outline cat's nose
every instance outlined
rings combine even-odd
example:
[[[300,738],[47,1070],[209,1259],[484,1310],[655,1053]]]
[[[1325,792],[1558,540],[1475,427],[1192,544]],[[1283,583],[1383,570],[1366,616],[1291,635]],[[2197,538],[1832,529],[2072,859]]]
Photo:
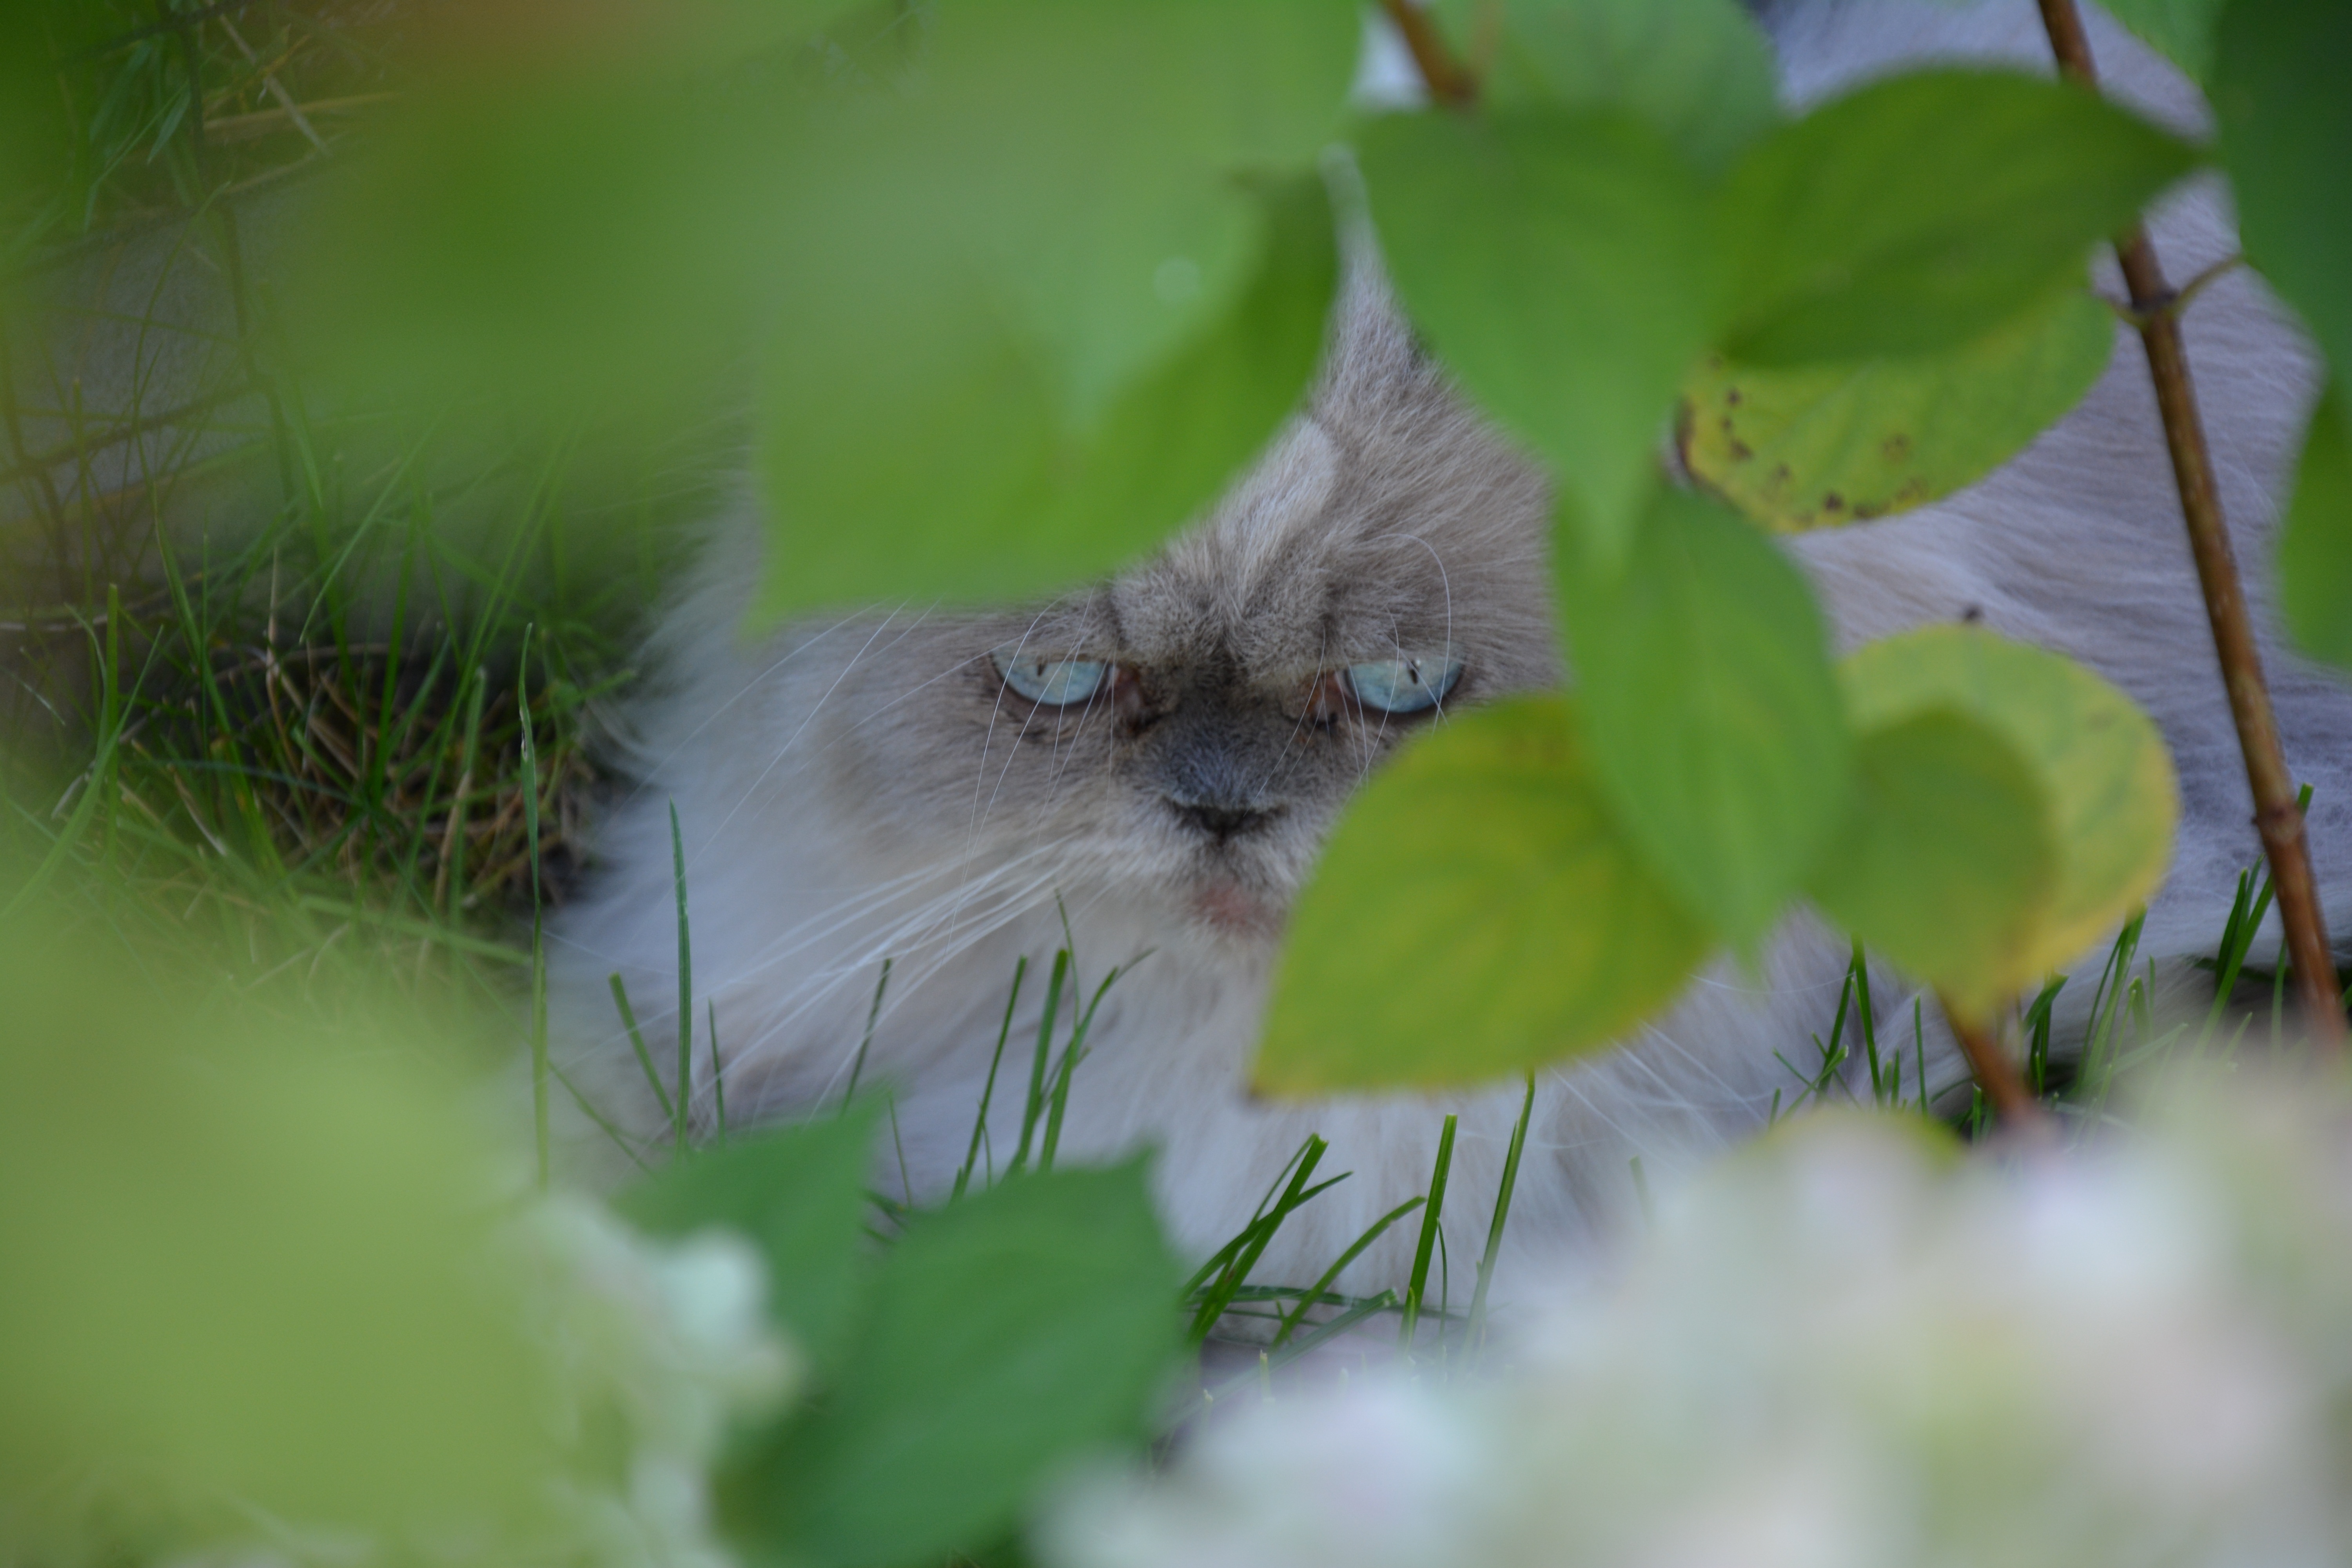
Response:
[[[1278,808],[1263,808],[1220,801],[1185,801],[1170,798],[1170,804],[1180,818],[1192,827],[1221,842],[1260,830],[1278,814]]]

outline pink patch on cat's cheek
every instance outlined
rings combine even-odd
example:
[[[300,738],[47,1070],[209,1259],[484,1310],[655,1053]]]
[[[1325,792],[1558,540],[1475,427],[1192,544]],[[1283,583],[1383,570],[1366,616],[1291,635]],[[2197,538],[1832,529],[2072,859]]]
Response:
[[[1220,877],[1208,881],[1193,895],[1193,910],[1200,918],[1218,931],[1234,935],[1270,938],[1280,933],[1281,917],[1274,908],[1231,879]]]

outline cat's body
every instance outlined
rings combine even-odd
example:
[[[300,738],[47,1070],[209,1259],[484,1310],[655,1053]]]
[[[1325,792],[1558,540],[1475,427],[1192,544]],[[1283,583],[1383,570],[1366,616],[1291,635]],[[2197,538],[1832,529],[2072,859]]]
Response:
[[[885,958],[893,972],[861,1071],[896,1094],[895,1143],[917,1197],[943,1191],[965,1156],[1017,958],[1030,962],[989,1124],[995,1165],[1012,1154],[1049,963],[1069,924],[1086,991],[1120,964],[1074,1079],[1060,1157],[1091,1160],[1157,1144],[1157,1184],[1179,1242],[1202,1251],[1234,1233],[1310,1131],[1333,1145],[1325,1170],[1356,1173],[1286,1226],[1259,1276],[1308,1280],[1372,1219],[1424,1187],[1443,1110],[1463,1113],[1447,1229],[1460,1284],[1483,1235],[1519,1090],[1279,1104],[1249,1100],[1244,1087],[1283,910],[1351,784],[1412,725],[1351,704],[1328,675],[1353,662],[1452,651],[1465,702],[1559,680],[1540,479],[1477,425],[1414,352],[1370,279],[1357,280],[1311,411],[1213,517],[1145,567],[1041,610],[979,616],[906,608],[792,626],[751,644],[738,638],[757,540],[748,511],[719,537],[656,643],[663,679],[639,718],[644,785],[605,826],[593,896],[559,926],[559,1005],[568,1059],[621,1095],[635,1074],[604,980],[619,971],[653,1038],[674,1037],[677,940],[668,806],[675,805],[685,847],[698,1013],[714,1009],[730,1121],[793,1114],[845,1092]],[[2172,962],[2211,949],[2237,870],[2257,854],[2247,795],[2141,356],[2127,338],[2087,402],[2000,474],[1910,516],[1801,538],[1793,548],[1821,587],[1843,647],[1920,622],[1969,618],[2080,658],[2129,689],[2164,726],[2183,781],[2181,846],[2141,951]],[[1509,1232],[1515,1250],[1579,1244],[1626,1205],[1636,1152],[1653,1173],[1758,1127],[1834,1010],[1848,957],[1842,942],[1800,917],[1771,943],[1757,974],[1720,965],[1613,1057],[1543,1075]],[[2209,428],[2251,581],[2312,391],[2306,351],[2242,270],[2201,295],[2186,326]],[[2030,4],[1956,16],[1930,7],[1794,5],[1771,17],[1798,99],[1923,46],[2032,59],[2040,42]],[[2352,916],[2352,698],[2280,653],[2266,647],[2293,766],[2319,785],[2311,830],[2334,917]],[[1055,710],[1023,701],[990,657],[1003,646],[1118,666],[1090,700]],[[2173,202],[2155,227],[2168,269],[2182,279],[2234,247],[2210,185]],[[2187,87],[2109,28],[2096,41],[2138,101],[2179,121],[2199,112]],[[1874,988],[1884,1037],[1911,1041],[1912,989],[1884,974]],[[1400,1234],[1365,1256],[1346,1284],[1395,1283],[1408,1246]],[[1940,1088],[1960,1076],[1931,1005],[1925,1011],[1927,1069]],[[698,1061],[697,1115],[709,1112],[708,1058]]]

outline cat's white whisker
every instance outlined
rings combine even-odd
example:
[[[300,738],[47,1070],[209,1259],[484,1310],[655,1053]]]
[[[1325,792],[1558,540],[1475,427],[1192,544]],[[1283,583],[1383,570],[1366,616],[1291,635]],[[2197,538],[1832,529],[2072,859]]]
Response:
[[[708,847],[719,842],[725,831],[743,807],[752,798],[820,714],[826,697],[820,697],[802,721],[772,753],[770,760],[709,835],[693,857],[687,858],[686,864],[689,874]],[[867,650],[898,613],[895,609],[869,636],[866,643],[837,675],[824,696],[830,696],[849,676]]]
[[[660,756],[652,760],[644,769],[646,782],[640,783],[624,797],[624,805],[635,803],[646,791],[651,779],[660,776],[679,756],[732,709],[737,702],[786,668],[803,654],[855,621],[856,616],[845,616],[821,628],[761,668],[740,681],[732,693]]]

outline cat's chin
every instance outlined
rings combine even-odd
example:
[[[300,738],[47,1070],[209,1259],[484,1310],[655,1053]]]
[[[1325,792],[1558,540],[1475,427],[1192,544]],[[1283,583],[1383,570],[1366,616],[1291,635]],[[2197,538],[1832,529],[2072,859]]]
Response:
[[[1283,910],[1230,876],[1213,876],[1196,883],[1189,900],[1191,912],[1195,920],[1223,938],[1270,943],[1279,936],[1283,923]]]

